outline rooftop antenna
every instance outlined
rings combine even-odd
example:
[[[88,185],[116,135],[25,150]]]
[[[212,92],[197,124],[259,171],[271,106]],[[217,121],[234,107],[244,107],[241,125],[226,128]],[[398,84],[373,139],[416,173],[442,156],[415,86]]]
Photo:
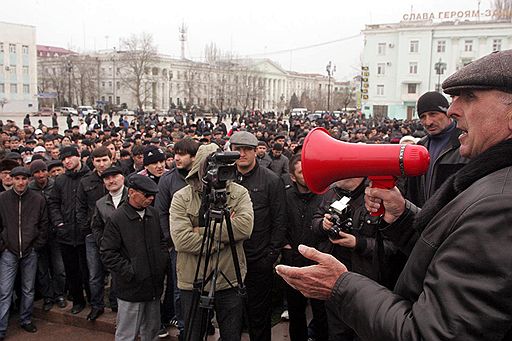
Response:
[[[187,38],[186,36],[187,32],[187,28],[183,22],[181,26],[179,29],[179,34],[180,32],[179,39],[181,43],[181,59],[185,59],[185,45]]]

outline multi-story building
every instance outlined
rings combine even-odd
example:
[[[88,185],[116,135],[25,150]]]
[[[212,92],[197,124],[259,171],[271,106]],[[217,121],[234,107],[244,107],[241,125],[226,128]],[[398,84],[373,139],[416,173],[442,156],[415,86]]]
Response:
[[[399,23],[387,24],[367,25],[363,33],[365,37],[362,66],[363,71],[362,102],[363,112],[368,116],[410,119],[414,117],[416,109],[416,102],[420,95],[428,91],[440,91],[440,85],[449,75],[470,62],[494,51],[512,48],[512,22],[508,21],[463,21],[435,22],[431,20],[422,21],[403,21]]]
[[[37,69],[36,46],[36,30],[34,26],[23,25],[0,22],[0,113],[6,113],[19,112],[23,113],[34,112],[38,110],[37,101]]]
[[[336,103],[336,92],[347,94],[348,83],[337,82],[332,78],[318,74],[303,74],[284,70],[280,66],[268,59],[240,59],[222,60],[210,63],[196,62],[186,59],[176,59],[160,54],[156,54],[142,64],[133,63],[140,57],[133,51],[107,51],[99,53],[83,54],[77,55],[71,54],[60,56],[39,58],[39,86],[42,92],[57,92],[57,102],[63,105],[100,105],[122,106],[132,109],[141,108],[146,111],[165,111],[176,108],[199,108],[205,110],[226,110],[233,109],[244,110],[253,109],[283,111],[289,107],[290,100],[294,94],[312,110],[325,110],[328,90],[331,91],[330,105],[332,109],[344,107]]]

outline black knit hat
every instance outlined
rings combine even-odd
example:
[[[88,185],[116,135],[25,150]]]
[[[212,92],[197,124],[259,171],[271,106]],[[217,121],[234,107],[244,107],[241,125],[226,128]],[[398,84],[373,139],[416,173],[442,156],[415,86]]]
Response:
[[[417,110],[418,116],[426,112],[442,112],[446,114],[448,109],[449,105],[448,101],[445,96],[438,92],[432,91],[424,94],[418,99],[417,104]]]
[[[48,170],[47,164],[42,160],[33,160],[30,165],[30,171],[32,175],[37,172],[43,170]]]
[[[143,165],[146,166],[160,161],[164,161],[165,159],[165,155],[163,151],[159,148],[153,145],[149,145],[144,149],[143,158]]]

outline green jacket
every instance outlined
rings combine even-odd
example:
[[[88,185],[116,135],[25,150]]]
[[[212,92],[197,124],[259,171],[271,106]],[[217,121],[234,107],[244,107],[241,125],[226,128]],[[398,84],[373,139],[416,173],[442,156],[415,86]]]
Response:
[[[178,288],[184,290],[192,290],[194,278],[205,229],[199,226],[199,212],[201,204],[202,188],[200,177],[200,173],[203,162],[209,154],[216,151],[218,147],[211,144],[201,146],[198,151],[192,167],[186,180],[190,184],[174,194],[170,210],[170,233],[177,252],[177,268]],[[250,238],[252,232],[254,218],[252,204],[248,191],[242,186],[230,181],[227,185],[227,206],[231,213],[231,219],[236,247],[242,278],[245,278],[246,270],[246,261],[243,246],[243,241]],[[221,242],[219,260],[219,268],[228,279],[231,284],[236,285],[236,275],[225,222],[223,222],[222,229],[215,234],[215,246],[220,238]],[[219,275],[216,286],[216,290],[223,290],[231,287],[223,276]],[[209,277],[216,258],[212,256],[206,273]],[[204,263],[204,256],[201,261],[202,265],[198,276],[202,278]],[[193,231],[193,227],[199,227],[199,233]]]

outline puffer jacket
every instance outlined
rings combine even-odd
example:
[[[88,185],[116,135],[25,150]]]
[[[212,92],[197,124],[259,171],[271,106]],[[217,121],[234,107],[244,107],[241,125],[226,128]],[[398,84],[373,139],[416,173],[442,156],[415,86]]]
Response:
[[[201,206],[203,188],[200,182],[202,162],[208,155],[217,150],[217,145],[209,144],[200,147],[186,181],[190,184],[175,193],[171,204],[170,215],[170,232],[177,254],[177,276],[178,288],[192,291],[195,273],[199,259],[205,228],[199,225],[199,213]],[[227,201],[226,205],[230,212],[233,233],[242,279],[245,277],[247,267],[243,245],[243,241],[249,238],[253,229],[254,215],[250,196],[245,188],[233,182],[228,182],[226,187],[227,193]],[[217,279],[216,290],[222,290],[230,288],[230,284],[236,285],[236,275],[225,221],[222,222],[222,229],[217,229],[214,243],[220,240],[220,248],[216,248],[219,252],[219,268],[227,278],[229,282],[222,276]],[[207,273],[210,273],[215,262],[215,256],[212,255]],[[204,263],[204,257],[202,257],[202,264],[199,274],[203,275]],[[193,227],[200,227],[199,234],[193,231]]]
[[[15,254],[20,258],[29,253],[32,248],[38,250],[46,244],[47,238],[48,217],[45,198],[33,190],[27,189],[20,195],[11,189],[0,194],[0,252],[8,250]]]

